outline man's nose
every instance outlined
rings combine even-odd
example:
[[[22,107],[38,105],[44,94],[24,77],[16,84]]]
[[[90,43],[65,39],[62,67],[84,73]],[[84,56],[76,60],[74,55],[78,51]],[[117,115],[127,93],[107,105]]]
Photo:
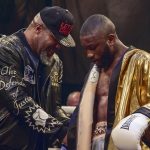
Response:
[[[55,45],[56,50],[60,50],[61,46],[59,43]]]
[[[87,51],[87,58],[93,58],[94,56],[94,55],[91,51]]]
[[[56,52],[60,50],[61,46],[59,43],[54,45],[53,45],[52,49]]]

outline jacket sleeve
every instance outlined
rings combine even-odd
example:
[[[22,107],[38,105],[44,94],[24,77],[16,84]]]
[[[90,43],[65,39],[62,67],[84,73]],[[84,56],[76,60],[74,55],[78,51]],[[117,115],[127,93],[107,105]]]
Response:
[[[0,91],[1,103],[10,110],[10,112],[14,114],[19,119],[24,121],[29,127],[38,132],[43,133],[53,133],[57,131],[61,128],[63,124],[53,117],[45,112],[33,99],[29,94],[27,90],[27,84],[25,80],[24,79],[24,74],[22,70],[23,70],[23,65],[20,58],[19,53],[16,52],[18,51],[11,50],[13,46],[9,43],[7,43],[7,47],[5,46],[0,45]]]

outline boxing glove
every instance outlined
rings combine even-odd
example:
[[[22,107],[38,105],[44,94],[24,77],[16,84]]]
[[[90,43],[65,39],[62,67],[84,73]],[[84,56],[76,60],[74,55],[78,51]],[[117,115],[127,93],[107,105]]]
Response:
[[[135,113],[131,115],[126,117],[127,118],[122,119],[112,131],[111,135],[115,146],[120,150],[141,150],[140,141],[143,134],[147,127],[148,127],[149,119],[148,117],[140,113]]]

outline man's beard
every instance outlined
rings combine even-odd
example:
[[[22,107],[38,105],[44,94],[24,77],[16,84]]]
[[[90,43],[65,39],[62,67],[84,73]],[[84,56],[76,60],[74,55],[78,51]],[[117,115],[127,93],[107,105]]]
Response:
[[[42,63],[48,66],[50,66],[52,62],[52,56],[54,55],[49,56],[47,55],[47,51],[42,51],[40,55],[40,59]]]
[[[107,70],[111,65],[114,59],[114,55],[113,55],[109,52],[109,48],[107,47],[106,46],[104,53],[102,57],[102,61],[101,62],[102,66],[101,67]]]

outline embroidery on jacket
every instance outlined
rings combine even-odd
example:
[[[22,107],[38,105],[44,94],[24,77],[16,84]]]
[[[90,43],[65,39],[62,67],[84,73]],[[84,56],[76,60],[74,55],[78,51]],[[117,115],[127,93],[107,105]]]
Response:
[[[26,67],[25,65],[24,75],[24,79],[23,77],[24,81],[26,81],[32,83],[30,84],[35,84],[35,77],[34,70],[30,67],[32,66],[27,65]]]

